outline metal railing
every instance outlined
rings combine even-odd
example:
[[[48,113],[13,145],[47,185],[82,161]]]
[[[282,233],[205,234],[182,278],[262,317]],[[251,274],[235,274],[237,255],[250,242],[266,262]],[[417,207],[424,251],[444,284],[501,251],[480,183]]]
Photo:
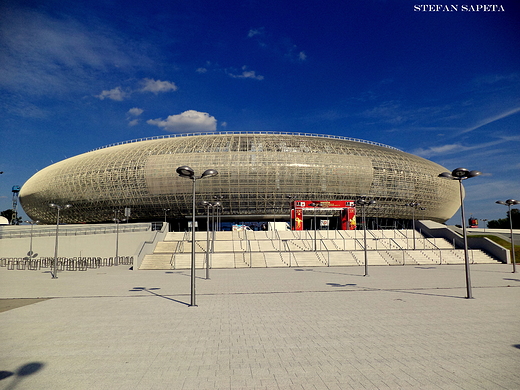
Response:
[[[152,223],[147,223],[145,224],[119,224],[119,228],[114,224],[110,224],[99,226],[80,226],[60,225],[59,236],[73,236],[116,233],[119,229],[119,234],[133,232],[144,232],[152,230]],[[23,226],[11,227],[10,228],[0,227],[0,239],[9,238],[21,238],[53,236],[56,235],[56,225],[46,225],[44,226],[35,226],[32,228]]]
[[[132,265],[134,260],[133,256],[119,256],[115,257],[57,257],[56,269],[59,271],[85,271],[88,269],[93,269],[105,266]],[[17,257],[4,257],[0,259],[0,266],[5,267],[9,270],[40,270],[43,268],[47,268],[52,269],[54,265],[54,257],[27,258]]]
[[[336,135],[330,135],[311,133],[290,132],[272,131],[217,131],[213,132],[182,133],[139,138],[110,144],[93,149],[92,151],[104,149],[111,147],[139,142],[175,138],[199,136],[214,135],[284,135],[308,137],[321,138],[336,139],[373,145],[387,148],[400,151],[401,150],[391,146],[376,142],[355,138]]]

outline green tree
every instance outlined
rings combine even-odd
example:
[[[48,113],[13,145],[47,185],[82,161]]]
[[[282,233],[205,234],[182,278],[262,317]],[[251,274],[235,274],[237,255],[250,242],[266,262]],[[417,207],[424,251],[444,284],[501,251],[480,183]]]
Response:
[[[506,213],[507,217],[502,219],[488,221],[488,223],[487,227],[489,228],[504,229],[509,229],[510,227],[509,215],[509,211]],[[513,228],[514,229],[520,229],[520,211],[517,209],[511,209],[511,217]]]
[[[12,223],[11,221],[13,216],[13,211],[12,209],[8,209],[3,211],[2,212],[1,210],[0,215],[6,218]],[[22,222],[22,218],[21,217],[17,217],[16,219],[16,223],[17,225],[21,223]]]

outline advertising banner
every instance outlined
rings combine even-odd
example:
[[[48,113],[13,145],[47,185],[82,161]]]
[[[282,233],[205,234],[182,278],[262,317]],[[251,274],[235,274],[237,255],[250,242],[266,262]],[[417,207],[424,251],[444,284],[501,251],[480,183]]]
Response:
[[[350,200],[331,200],[333,201],[323,200],[316,201],[308,200],[301,200],[297,201],[294,201],[293,205],[295,209],[312,209],[315,207],[334,209],[343,209],[347,207],[353,207],[355,204],[355,202]]]
[[[337,210],[341,210],[340,217],[340,228],[343,230],[356,230],[356,215],[355,202],[352,200],[321,200],[317,201],[309,200],[300,200],[292,202],[291,217],[294,217],[294,221],[293,230],[303,230],[303,210],[312,210],[317,208],[322,209]],[[324,222],[325,221],[320,221],[322,227]]]
[[[303,230],[303,210],[301,209],[296,209],[295,212],[295,220],[294,218],[295,224],[295,229],[293,230]]]

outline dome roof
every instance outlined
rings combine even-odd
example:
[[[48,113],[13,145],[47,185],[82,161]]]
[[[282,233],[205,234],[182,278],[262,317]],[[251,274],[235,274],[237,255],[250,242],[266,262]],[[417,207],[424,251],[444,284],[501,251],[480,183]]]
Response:
[[[20,204],[31,218],[49,223],[55,220],[55,212],[48,203],[65,204],[69,203],[75,206],[59,216],[66,222],[98,222],[112,220],[115,209],[131,207],[133,218],[145,219],[164,216],[164,209],[170,209],[169,214],[175,216],[191,215],[192,182],[176,175],[176,167],[187,165],[199,176],[207,169],[217,169],[218,176],[196,181],[197,203],[217,197],[223,205],[223,216],[255,216],[279,214],[289,215],[289,197],[305,200],[323,200],[352,199],[364,194],[378,201],[376,216],[392,218],[411,218],[412,210],[405,203],[418,202],[424,208],[420,217],[443,222],[451,217],[458,208],[458,183],[437,177],[446,168],[425,159],[382,144],[350,138],[312,134],[263,132],[214,133],[179,135],[136,140],[108,146],[64,160],[39,171],[24,184],[20,192]]]

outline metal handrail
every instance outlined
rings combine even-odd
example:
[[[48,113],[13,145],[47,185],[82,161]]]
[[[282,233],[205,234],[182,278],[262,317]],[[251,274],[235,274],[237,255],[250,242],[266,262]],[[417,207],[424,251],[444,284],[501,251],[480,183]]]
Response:
[[[290,132],[272,131],[217,131],[213,132],[184,133],[176,134],[172,134],[147,137],[129,140],[110,144],[90,150],[93,151],[104,149],[111,147],[140,142],[165,139],[187,137],[213,135],[285,135],[332,139],[336,139],[373,145],[400,151],[401,150],[391,146],[376,142],[355,138],[336,135],[331,135],[311,133]]]
[[[5,238],[17,238],[36,237],[54,236],[56,233],[56,228],[51,225],[46,226],[33,227],[31,234],[31,228],[19,227],[6,229],[0,228],[0,239]],[[63,224],[59,230],[59,236],[77,236],[82,235],[116,233],[117,227],[113,225],[84,227],[86,226],[71,227],[73,226],[63,227]],[[152,230],[151,222],[146,224],[143,224],[126,226],[126,224],[119,224],[119,233],[140,232],[144,232]]]

